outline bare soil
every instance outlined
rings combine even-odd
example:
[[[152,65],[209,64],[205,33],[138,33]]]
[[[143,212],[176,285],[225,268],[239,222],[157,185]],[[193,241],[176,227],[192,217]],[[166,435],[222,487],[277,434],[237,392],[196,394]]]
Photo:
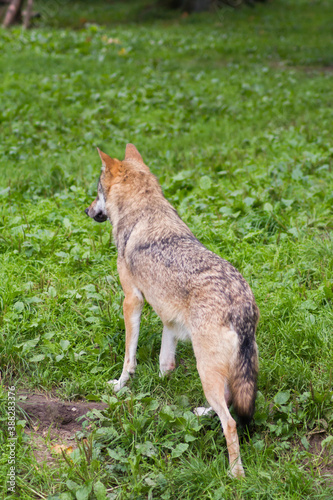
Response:
[[[328,436],[325,434],[319,433],[311,436],[309,443],[310,445],[308,450],[318,462],[318,467],[320,470],[321,475],[325,477],[327,483],[333,491],[333,456],[331,450],[322,450],[322,441]]]
[[[25,431],[29,437],[30,445],[36,460],[40,464],[44,463],[48,466],[52,466],[56,460],[56,456],[61,456],[60,446],[64,449],[76,448],[75,436],[78,431],[82,430],[82,422],[84,419],[77,420],[93,409],[104,410],[108,404],[88,401],[81,401],[69,402],[63,401],[57,398],[39,393],[24,393],[20,392],[18,396],[17,406],[23,410],[23,414],[29,425]]]
[[[322,442],[327,437],[327,433],[323,430],[316,431],[313,431],[307,436],[309,444],[309,448],[305,450],[304,446],[299,443],[296,445],[308,453],[308,457],[302,461],[303,464],[308,471],[316,470],[320,475],[323,481],[326,486],[330,496],[327,498],[333,498],[333,455],[331,449],[323,449]]]
[[[82,428],[82,424],[77,419],[93,409],[104,410],[108,404],[85,401],[67,402],[38,393],[20,393],[17,405],[29,416],[29,425],[36,427],[41,431],[47,429],[51,426],[60,430],[74,433]]]

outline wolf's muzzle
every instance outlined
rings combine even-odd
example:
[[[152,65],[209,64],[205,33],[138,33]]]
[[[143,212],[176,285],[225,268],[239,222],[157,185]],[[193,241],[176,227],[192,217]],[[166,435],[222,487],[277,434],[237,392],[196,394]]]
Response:
[[[105,215],[101,212],[100,212],[94,216],[93,219],[97,222],[101,223],[106,221],[107,220],[107,216]]]

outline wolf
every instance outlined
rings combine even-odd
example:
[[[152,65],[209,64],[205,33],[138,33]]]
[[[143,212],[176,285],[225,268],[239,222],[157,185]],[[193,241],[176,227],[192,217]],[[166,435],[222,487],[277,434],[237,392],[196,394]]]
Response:
[[[123,302],[126,342],[123,370],[118,380],[110,381],[118,392],[136,370],[136,357],[141,313],[145,298],[161,319],[163,324],[160,357],[160,372],[162,376],[175,368],[175,354],[177,341],[189,339],[192,343],[198,370],[206,398],[220,419],[227,443],[231,476],[245,476],[240,454],[236,423],[228,410],[231,403],[242,424],[248,424],[254,414],[258,369],[258,351],[255,336],[259,313],[251,288],[239,272],[228,262],[207,249],[193,234],[164,196],[157,179],[145,164],[135,145],[127,144],[124,161],[112,158],[98,149],[102,164],[102,170],[99,178],[96,198],[85,211],[88,216],[100,223],[109,220],[113,228],[113,235],[118,252],[117,267],[125,297]]]

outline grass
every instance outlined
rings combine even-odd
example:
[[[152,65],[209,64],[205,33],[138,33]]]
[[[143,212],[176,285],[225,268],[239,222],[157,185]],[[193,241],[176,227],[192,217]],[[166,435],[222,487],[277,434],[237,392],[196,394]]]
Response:
[[[0,129],[0,337],[2,446],[7,450],[6,412],[8,386],[57,394],[64,399],[90,398],[108,402],[110,408],[103,415],[95,412],[90,418],[93,431],[84,428],[86,439],[70,460],[62,459],[52,471],[34,462],[21,419],[17,424],[17,492],[4,498],[109,499],[297,499],[332,498],[330,454],[332,443],[332,301],[333,295],[332,178],[333,132],[332,109],[333,43],[330,28],[330,1],[280,0],[252,9],[224,10],[181,18],[178,13],[154,19],[155,11],[141,9],[145,2],[131,2],[129,15],[120,2],[72,2],[51,14],[44,13],[36,29],[24,33],[20,28],[0,32]],[[205,402],[190,345],[179,344],[177,358],[180,363],[172,377],[162,380],[158,376],[161,322],[148,306],[144,308],[138,354],[138,369],[135,378],[117,399],[105,382],[120,375],[124,349],[124,325],[121,306],[123,296],[116,269],[116,252],[108,224],[96,225],[82,212],[95,196],[100,164],[95,145],[121,159],[127,142],[133,142],[162,184],[165,194],[202,243],[237,266],[251,285],[262,313],[257,336],[260,353],[259,395],[253,428],[242,437],[241,451],[247,474],[246,480],[235,482],[227,476],[226,445],[217,419],[196,420],[190,410]],[[8,472],[8,450],[0,459],[2,478]],[[316,432],[325,438],[316,454],[312,444]]]

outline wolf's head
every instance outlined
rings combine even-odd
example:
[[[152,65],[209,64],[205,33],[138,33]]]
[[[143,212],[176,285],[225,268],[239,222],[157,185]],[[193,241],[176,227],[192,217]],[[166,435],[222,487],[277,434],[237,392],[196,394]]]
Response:
[[[97,197],[85,211],[86,214],[97,222],[105,222],[109,217],[107,209],[107,202],[113,185],[119,183],[124,176],[125,170],[126,162],[137,162],[144,165],[141,155],[137,150],[133,144],[127,144],[126,149],[124,162],[112,158],[97,148],[102,162],[102,171],[98,182],[97,193]]]

